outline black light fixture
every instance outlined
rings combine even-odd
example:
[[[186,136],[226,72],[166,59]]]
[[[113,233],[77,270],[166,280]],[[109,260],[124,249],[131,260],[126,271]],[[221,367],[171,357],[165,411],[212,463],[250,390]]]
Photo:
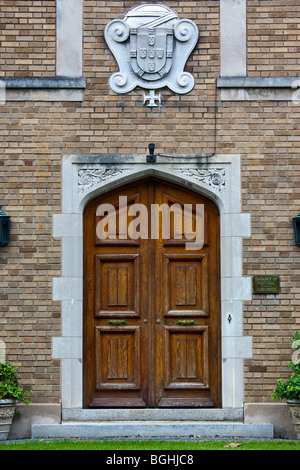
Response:
[[[297,216],[293,217],[293,225],[294,227],[295,243],[298,245],[296,246],[300,246],[300,212]]]
[[[148,147],[149,149],[149,155],[147,155],[146,160],[148,163],[152,163],[156,162],[156,155],[154,155],[155,145],[154,143],[150,143]]]
[[[0,246],[5,246],[9,243],[10,239],[10,216],[9,216],[2,210],[2,205],[0,205]]]

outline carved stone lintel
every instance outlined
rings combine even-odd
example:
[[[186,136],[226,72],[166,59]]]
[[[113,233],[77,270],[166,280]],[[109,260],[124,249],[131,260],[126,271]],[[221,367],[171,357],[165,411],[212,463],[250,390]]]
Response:
[[[78,175],[78,192],[84,192],[94,186],[100,183],[108,180],[124,172],[125,170],[121,168],[115,168],[117,167],[103,169],[95,168],[83,168],[79,170]]]
[[[196,181],[200,181],[221,193],[225,192],[226,184],[226,172],[224,168],[217,168],[214,167],[210,168],[185,168],[173,169],[172,171],[183,176],[186,176]],[[99,183],[107,181],[125,172],[130,172],[130,169],[119,168],[116,166],[109,168],[99,168],[92,166],[90,167],[81,168],[78,173],[78,192],[82,193],[99,184]]]
[[[214,168],[204,169],[200,168],[192,169],[181,168],[175,171],[179,173],[194,179],[202,182],[212,187],[221,193],[223,193],[225,189],[226,185],[226,174],[225,169],[221,168]]]

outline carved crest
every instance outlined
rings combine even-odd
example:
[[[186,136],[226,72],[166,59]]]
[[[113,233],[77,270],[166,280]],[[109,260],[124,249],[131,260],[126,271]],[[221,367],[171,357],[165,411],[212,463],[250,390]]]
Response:
[[[134,72],[145,80],[157,80],[164,77],[170,70],[172,66],[173,52],[173,30],[161,27],[156,29],[152,28],[143,27],[131,30],[130,35],[130,46],[131,66]]]
[[[197,26],[193,21],[186,19],[181,20],[175,12],[168,7],[158,4],[144,4],[134,8],[128,12],[122,20],[114,19],[105,27],[105,39],[119,65],[119,72],[114,73],[110,79],[110,86],[115,93],[128,93],[138,86],[148,90],[155,90],[168,86],[174,93],[183,94],[190,92],[194,86],[194,77],[189,73],[184,71],[186,61],[197,43],[199,34]]]

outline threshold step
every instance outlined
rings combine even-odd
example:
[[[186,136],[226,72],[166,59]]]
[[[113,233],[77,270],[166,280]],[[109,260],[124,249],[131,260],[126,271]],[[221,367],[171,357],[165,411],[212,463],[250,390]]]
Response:
[[[243,408],[203,409],[161,409],[155,408],[149,409],[62,409],[62,421],[132,421],[136,420],[141,421],[199,421],[243,421]]]
[[[135,438],[152,437],[156,438],[185,437],[195,436],[199,437],[246,438],[274,438],[273,424],[246,424],[239,422],[224,422],[166,421],[162,422],[158,421],[134,421],[112,422],[108,421],[100,422],[72,422],[70,421],[59,424],[38,424],[32,425],[32,438],[117,438],[124,437]]]

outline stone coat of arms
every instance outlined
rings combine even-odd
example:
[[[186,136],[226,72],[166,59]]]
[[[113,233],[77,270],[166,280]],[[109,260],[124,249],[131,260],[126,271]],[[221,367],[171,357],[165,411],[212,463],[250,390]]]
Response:
[[[166,87],[178,94],[187,94],[194,88],[194,79],[192,75],[184,70],[187,59],[197,44],[199,33],[196,24],[188,19],[180,19],[176,13],[168,7],[158,4],[144,4],[134,8],[127,13],[122,20],[116,19],[107,24],[105,31],[105,39],[119,66],[119,71],[113,74],[110,79],[110,87],[115,93],[122,94],[128,93],[138,86],[151,91]]]

